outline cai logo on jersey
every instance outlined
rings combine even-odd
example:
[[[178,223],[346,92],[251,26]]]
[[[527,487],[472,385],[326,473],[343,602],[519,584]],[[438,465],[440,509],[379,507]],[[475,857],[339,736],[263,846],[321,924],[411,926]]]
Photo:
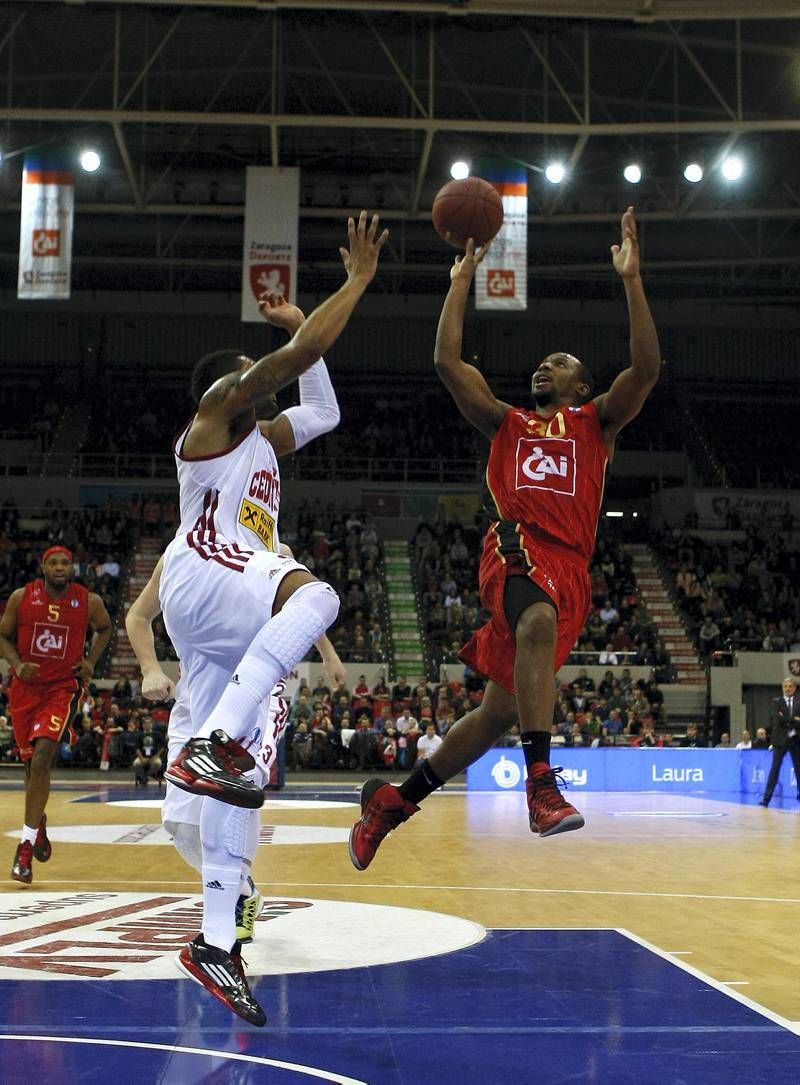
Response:
[[[517,445],[516,468],[516,489],[531,488],[548,490],[571,496],[575,494],[575,438],[542,438],[520,438]]]
[[[36,622],[34,628],[31,643],[31,655],[42,658],[55,659],[61,659],[65,658],[69,630],[67,626],[48,623]]]

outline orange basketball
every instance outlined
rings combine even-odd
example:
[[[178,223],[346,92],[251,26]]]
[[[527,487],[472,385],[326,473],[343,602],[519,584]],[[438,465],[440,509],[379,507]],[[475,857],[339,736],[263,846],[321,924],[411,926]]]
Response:
[[[462,180],[453,180],[441,187],[434,200],[432,210],[433,225],[440,237],[449,244],[460,249],[465,248],[468,238],[472,237],[477,245],[483,245],[497,235],[503,223],[503,208],[501,196],[492,185],[479,177],[472,176]]]

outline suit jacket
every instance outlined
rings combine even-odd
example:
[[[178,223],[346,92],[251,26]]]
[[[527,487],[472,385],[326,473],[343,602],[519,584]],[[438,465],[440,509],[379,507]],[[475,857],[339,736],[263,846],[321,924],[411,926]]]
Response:
[[[772,700],[770,721],[771,725],[770,737],[772,745],[779,747],[785,746],[789,739],[788,733],[793,727],[800,735],[800,690],[796,690],[794,695],[792,712],[790,714],[783,695]]]

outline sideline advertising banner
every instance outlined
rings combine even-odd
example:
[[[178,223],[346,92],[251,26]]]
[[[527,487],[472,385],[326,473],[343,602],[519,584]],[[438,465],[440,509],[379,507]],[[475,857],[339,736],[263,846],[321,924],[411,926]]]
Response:
[[[492,243],[487,255],[477,269],[475,275],[475,301],[477,310],[523,310],[527,308],[527,234],[528,212],[527,174],[525,169],[506,162],[485,159],[478,164],[479,175],[495,187],[502,198],[504,213],[503,225]]]
[[[586,791],[607,791],[724,794],[763,794],[772,756],[771,751],[753,750],[604,748],[600,749],[554,748],[551,754],[551,763],[563,766],[563,776],[571,792]],[[467,770],[467,789],[485,791],[524,790],[525,767],[522,749],[497,747],[491,750]],[[799,790],[789,756],[783,762],[775,795],[777,799],[794,798]]]
[[[70,298],[72,239],[74,212],[74,176],[62,156],[26,156],[23,165],[17,298],[31,300],[65,299]]]
[[[300,171],[295,168],[248,167],[246,171],[246,192],[243,259],[241,321],[263,322],[257,303],[259,295],[266,290],[275,291],[294,304],[296,296]]]

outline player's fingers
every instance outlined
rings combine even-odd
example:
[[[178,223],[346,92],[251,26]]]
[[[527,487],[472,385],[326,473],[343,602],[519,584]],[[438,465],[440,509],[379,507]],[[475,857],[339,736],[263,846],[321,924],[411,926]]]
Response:
[[[381,234],[375,243],[376,248],[380,249],[389,237],[389,229],[385,227]]]
[[[366,210],[362,210],[359,215],[357,231],[359,237],[364,237],[366,232],[367,214]]]
[[[379,222],[379,214],[373,214],[367,233],[367,236],[370,241],[373,241],[377,233]]]
[[[619,254],[620,250],[620,246],[615,244],[611,245],[610,249],[611,253],[615,256]]]
[[[346,266],[349,259],[349,252],[345,247],[340,247],[339,250],[340,256]]]
[[[356,236],[356,228],[354,220],[351,216],[348,219],[348,237],[351,248]]]

